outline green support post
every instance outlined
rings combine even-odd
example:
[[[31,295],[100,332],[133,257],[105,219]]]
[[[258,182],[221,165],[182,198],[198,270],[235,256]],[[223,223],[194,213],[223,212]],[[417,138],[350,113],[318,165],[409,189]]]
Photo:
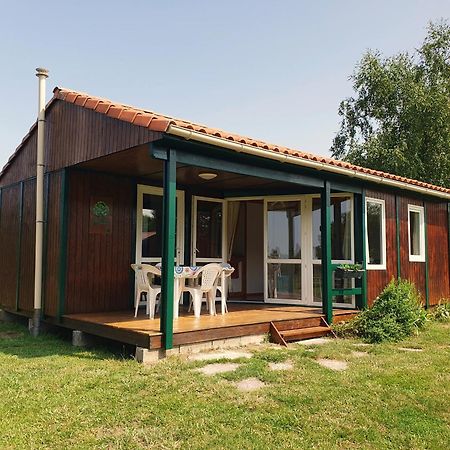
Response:
[[[161,312],[160,329],[163,334],[164,344],[165,349],[171,349],[173,346],[173,313],[174,303],[173,299],[174,293],[174,266],[175,244],[176,218],[176,154],[175,150],[169,149],[167,152],[167,158],[164,162],[163,201],[162,263],[161,294]]]
[[[22,235],[23,227],[22,225],[23,221],[23,210],[24,188],[24,182],[22,181],[20,182],[19,205],[19,230],[17,243],[16,250],[16,263],[17,261],[16,270],[16,287],[15,310],[19,312],[20,292],[21,268],[22,239]]]
[[[428,229],[427,212],[427,205],[425,201],[423,202],[424,212],[424,229],[425,251],[425,308],[428,309],[429,307],[429,274],[428,253],[428,232],[427,227]]]
[[[330,211],[331,207],[330,202],[331,194],[330,181],[324,181],[324,187],[321,193],[321,235],[322,257],[322,308],[326,321],[331,325],[333,317],[332,302],[332,276],[331,253],[331,224]]]
[[[62,174],[60,197],[60,241],[59,256],[58,279],[58,293],[57,316],[58,320],[60,320],[65,310],[66,290],[67,268],[68,219],[68,195],[69,185],[67,169],[63,169]]]
[[[399,208],[399,204],[398,197],[399,196],[395,195],[395,203],[396,225],[396,235],[397,257],[397,279],[401,278],[401,262],[400,243],[400,223]]]
[[[43,246],[43,259],[42,282],[42,293],[41,316],[42,320],[45,316],[46,289],[47,266],[48,244],[48,210],[50,182],[50,175],[48,172],[45,176],[45,187],[44,210],[44,223]]]
[[[366,207],[365,190],[363,189],[360,195],[356,194],[355,197],[355,239],[355,260],[362,265],[364,272],[360,282],[361,294],[357,296],[357,306],[359,309],[363,309],[367,308],[367,268],[366,253],[367,255],[366,246]]]

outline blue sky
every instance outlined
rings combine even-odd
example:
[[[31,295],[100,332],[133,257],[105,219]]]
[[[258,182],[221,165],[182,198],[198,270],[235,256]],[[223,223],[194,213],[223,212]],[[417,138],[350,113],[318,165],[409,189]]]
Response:
[[[450,17],[450,2],[445,0],[310,1],[229,0],[225,1],[85,1],[69,2],[57,1],[23,1],[2,2],[0,18],[0,53],[1,57],[0,90],[3,106],[0,110],[0,167],[4,164],[35,120],[37,104],[37,81],[33,69],[42,65],[50,70],[47,99],[55,85],[63,86],[272,142],[326,155],[339,124],[337,110],[341,100],[353,92],[348,78],[361,56],[367,49],[377,49],[387,56],[402,50],[411,51],[422,42],[428,20]]]

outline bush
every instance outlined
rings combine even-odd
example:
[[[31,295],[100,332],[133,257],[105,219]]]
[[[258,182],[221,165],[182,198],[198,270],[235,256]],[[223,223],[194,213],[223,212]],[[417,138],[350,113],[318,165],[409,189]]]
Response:
[[[432,318],[435,320],[443,322],[450,322],[450,301],[447,299],[442,299],[439,303],[433,310],[431,314]]]
[[[371,343],[377,343],[387,341],[398,341],[403,339],[417,331],[424,326],[427,320],[427,314],[422,305],[420,297],[413,283],[401,279],[391,281],[375,301],[372,308],[365,310],[360,313],[351,321],[343,324],[339,324],[334,327],[336,334],[343,336],[353,336],[360,337]]]

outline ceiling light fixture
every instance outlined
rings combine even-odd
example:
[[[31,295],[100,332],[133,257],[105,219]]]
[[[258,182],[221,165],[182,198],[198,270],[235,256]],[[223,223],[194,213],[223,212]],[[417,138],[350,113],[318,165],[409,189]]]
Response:
[[[206,180],[208,181],[213,179],[217,177],[217,174],[215,173],[206,172],[203,172],[198,174],[198,176],[204,180]]]

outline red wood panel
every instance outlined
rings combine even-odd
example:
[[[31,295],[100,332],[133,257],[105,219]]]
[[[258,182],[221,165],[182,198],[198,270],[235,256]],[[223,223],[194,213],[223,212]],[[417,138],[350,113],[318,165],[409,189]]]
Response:
[[[25,311],[32,312],[34,308],[34,278],[35,256],[35,218],[36,186],[35,179],[24,182],[23,201],[22,235],[21,252],[20,277],[19,302],[19,309]]]
[[[19,217],[20,191],[20,184],[2,189],[2,196],[0,214],[0,246],[1,252],[0,275],[0,305],[8,309],[15,309],[16,303],[17,265],[18,264],[17,245],[19,237],[20,221]]]
[[[400,235],[400,250],[401,272],[401,278],[409,280],[414,283],[425,300],[425,262],[410,262],[409,259],[408,224],[408,204],[423,206],[423,202],[417,199],[406,197],[399,197]]]
[[[46,315],[51,316],[56,316],[58,300],[58,274],[60,250],[60,238],[61,190],[62,173],[51,173],[48,179],[49,187],[48,185],[47,216],[47,227],[45,254],[44,277],[43,296],[44,310]]]
[[[367,275],[367,280],[368,304],[372,305],[375,299],[391,279],[397,277],[397,256],[396,233],[396,220],[395,197],[394,195],[384,192],[372,191],[366,191],[366,198],[373,198],[385,200],[386,225],[386,270],[368,270]]]
[[[131,285],[130,280],[130,271],[135,204],[134,185],[131,179],[89,172],[74,171],[69,176],[69,215],[67,259],[68,257],[65,314],[121,310],[130,308]],[[93,233],[91,206],[92,199],[105,201],[112,211],[111,232]]]
[[[450,298],[450,276],[449,272],[448,233],[448,215],[446,203],[435,203],[427,202],[427,216],[428,248],[428,264],[429,286],[429,304],[434,305],[438,303],[441,298]]]
[[[82,162],[116,152],[152,141],[159,137],[159,133],[153,132],[144,127],[130,124],[78,106],[61,101],[55,101],[47,112],[46,129],[46,170],[50,172]],[[0,186],[5,186],[20,180],[35,176],[36,146],[37,129],[34,129],[0,179]]]

